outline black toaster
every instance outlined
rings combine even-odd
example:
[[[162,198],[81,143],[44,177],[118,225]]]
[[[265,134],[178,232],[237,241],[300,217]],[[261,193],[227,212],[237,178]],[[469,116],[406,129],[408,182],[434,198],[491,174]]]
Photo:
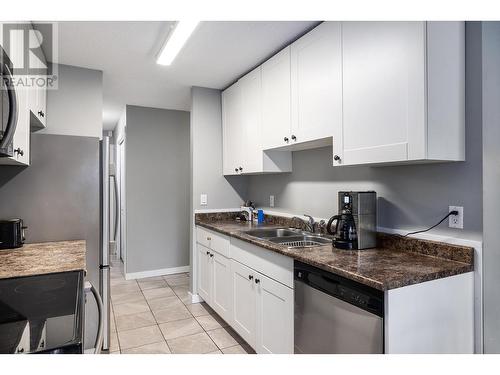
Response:
[[[24,243],[25,239],[24,230],[27,228],[23,226],[23,219],[12,219],[10,220],[0,220],[0,249],[10,249],[22,247]]]

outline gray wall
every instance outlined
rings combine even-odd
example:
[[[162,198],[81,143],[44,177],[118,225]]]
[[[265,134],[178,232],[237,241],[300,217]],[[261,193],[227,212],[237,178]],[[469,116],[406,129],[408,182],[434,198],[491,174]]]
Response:
[[[127,218],[127,239],[126,272],[130,273],[184,266],[189,265],[189,159],[189,112],[127,106],[126,111],[126,180]]]
[[[41,131],[42,134],[51,134],[84,136],[102,138],[102,111],[103,101],[102,84],[103,76],[101,71],[60,64],[58,67],[58,73],[59,77],[57,90],[48,90],[47,103],[47,128]]]
[[[475,43],[480,43],[480,37],[471,33],[469,24],[467,27],[466,78],[466,161],[462,162],[425,165],[415,165],[384,167],[353,167],[335,168],[331,166],[331,148],[327,148],[297,152],[293,152],[293,172],[289,174],[254,176],[249,178],[248,198],[263,206],[269,206],[269,195],[275,195],[275,209],[298,214],[307,213],[317,217],[328,218],[338,211],[337,202],[337,191],[342,190],[375,190],[378,195],[378,225],[383,227],[406,230],[418,230],[433,225],[447,213],[449,205],[464,206],[464,230],[448,229],[445,223],[433,232],[453,236],[472,239],[480,239],[482,235],[482,186],[481,91],[476,82],[481,79],[481,58],[469,47]]]
[[[484,224],[483,243],[483,284],[484,314],[484,352],[489,353],[500,353],[500,295],[499,291],[500,279],[500,232],[498,226],[500,207],[500,149],[499,145],[500,133],[500,22],[484,22],[482,27],[483,75],[483,205],[483,220]]]

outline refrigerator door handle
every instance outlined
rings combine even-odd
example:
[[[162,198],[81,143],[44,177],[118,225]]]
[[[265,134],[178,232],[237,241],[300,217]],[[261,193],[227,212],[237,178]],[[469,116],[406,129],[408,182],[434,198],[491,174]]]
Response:
[[[115,211],[114,228],[114,232],[113,239],[116,243],[118,229],[119,217],[119,211],[120,213],[119,204],[118,189],[118,184],[117,180],[116,175],[113,175],[114,185],[115,194],[114,192],[115,204]]]

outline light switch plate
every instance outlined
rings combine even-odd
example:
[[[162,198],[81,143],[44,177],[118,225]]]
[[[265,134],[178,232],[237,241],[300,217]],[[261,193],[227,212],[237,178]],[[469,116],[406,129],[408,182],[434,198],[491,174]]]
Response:
[[[458,211],[459,215],[450,215],[449,218],[449,227],[452,228],[463,229],[463,207],[459,206],[449,206],[449,212],[454,211]]]
[[[274,207],[275,203],[275,199],[274,195],[270,195],[270,199],[269,204],[270,207]]]
[[[201,194],[200,197],[200,205],[207,205],[207,203],[208,199],[207,194]]]

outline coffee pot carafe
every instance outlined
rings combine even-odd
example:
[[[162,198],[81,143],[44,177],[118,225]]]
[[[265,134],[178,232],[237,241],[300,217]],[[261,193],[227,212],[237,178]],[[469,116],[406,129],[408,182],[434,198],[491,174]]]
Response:
[[[334,236],[333,242],[333,246],[340,249],[358,249],[356,225],[352,212],[352,201],[350,195],[345,195],[343,198],[343,203],[340,215],[336,215],[330,218],[327,225],[327,232]],[[335,221],[335,226],[332,230],[332,225]]]

